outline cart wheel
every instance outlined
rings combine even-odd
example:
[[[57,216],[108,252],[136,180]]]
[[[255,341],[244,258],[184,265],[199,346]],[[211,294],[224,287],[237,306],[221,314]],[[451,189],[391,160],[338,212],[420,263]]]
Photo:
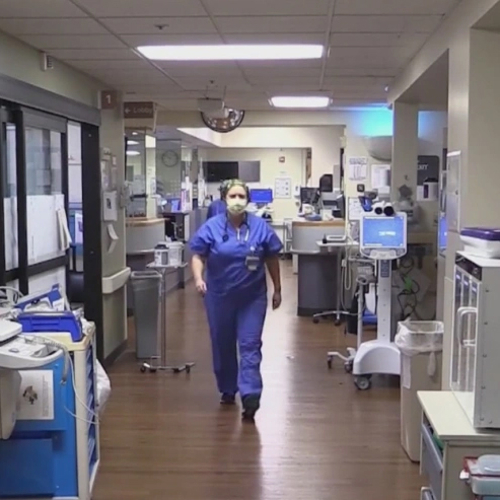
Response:
[[[319,322],[319,318],[313,318],[313,322],[314,324],[318,324]]]
[[[186,374],[190,374],[191,370],[191,366],[190,365],[186,365],[185,369],[186,373]]]
[[[358,390],[363,391],[370,389],[371,385],[371,381],[369,377],[361,376],[354,378],[354,383]]]
[[[331,371],[333,364],[333,360],[330,356],[327,360],[327,365],[329,370],[330,369]]]
[[[345,372],[349,374],[352,373],[353,369],[353,363],[351,361],[347,361],[349,362],[344,363],[344,366]]]
[[[340,319],[336,319],[334,323],[335,326],[339,326],[341,325],[341,321]]]
[[[157,369],[155,368],[150,368],[150,373],[156,373],[157,371]]]
[[[146,372],[146,368],[145,366],[141,366],[140,369],[141,373],[145,373]]]

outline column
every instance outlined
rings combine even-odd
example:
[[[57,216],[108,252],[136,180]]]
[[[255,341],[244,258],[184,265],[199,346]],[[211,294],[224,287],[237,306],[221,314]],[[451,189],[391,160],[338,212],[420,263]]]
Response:
[[[412,191],[412,200],[416,201],[417,179],[418,151],[418,105],[395,102],[393,112],[393,120],[394,124],[393,129],[392,164],[391,173],[391,197],[392,201],[399,201],[399,188],[404,185],[408,186]]]

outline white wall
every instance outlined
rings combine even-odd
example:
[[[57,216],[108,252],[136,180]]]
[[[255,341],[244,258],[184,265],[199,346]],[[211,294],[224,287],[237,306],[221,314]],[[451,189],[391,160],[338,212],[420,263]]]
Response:
[[[222,137],[221,148],[296,148],[305,149],[310,148],[312,152],[312,175],[310,185],[315,186],[319,185],[319,179],[324,174],[334,172],[334,166],[340,163],[340,154],[341,138],[343,134],[343,127],[339,126],[309,127],[290,127],[244,127]]]
[[[260,161],[261,165],[261,176],[259,184],[249,184],[250,188],[255,187],[272,188],[274,191],[274,182],[276,177],[291,177],[293,185],[303,185],[305,178],[305,165],[306,153],[304,149],[292,148],[284,148],[280,149],[274,148],[243,148],[239,149],[221,148],[213,148],[205,150],[204,158],[208,161]],[[277,221],[296,216],[297,212],[297,206],[293,196],[289,199],[275,199],[273,203],[273,219]],[[209,186],[209,194],[212,194],[215,199],[218,195],[219,184],[211,183]],[[285,163],[278,162],[280,157],[285,157]]]
[[[98,100],[98,91],[106,86],[84,74],[56,60],[54,69],[47,71],[42,71],[41,66],[40,52],[24,43],[0,31],[0,73],[42,88],[91,106],[97,106]]]
[[[69,194],[69,203],[82,203],[82,162],[81,139],[81,124],[69,122],[68,125],[68,132],[67,136],[68,140],[68,160]]]

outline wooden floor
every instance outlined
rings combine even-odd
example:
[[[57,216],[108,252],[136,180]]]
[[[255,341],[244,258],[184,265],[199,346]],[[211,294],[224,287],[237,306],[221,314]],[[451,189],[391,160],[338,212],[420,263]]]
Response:
[[[326,367],[326,350],[345,347],[345,337],[334,329],[332,322],[314,326],[311,320],[296,318],[296,279],[286,263],[283,278],[284,300],[281,310],[269,313],[264,334],[264,396],[255,426],[241,423],[238,408],[220,408],[212,374],[208,333],[202,302],[191,287],[175,293],[169,300],[169,307],[171,361],[194,360],[197,364],[190,376],[166,374],[141,374],[131,352],[111,369],[113,392],[102,423],[102,463],[94,496],[94,500],[352,500],[418,500],[421,482],[417,466],[410,464],[399,445],[399,389],[394,385],[383,381],[368,392],[358,392],[339,363],[331,372]]]

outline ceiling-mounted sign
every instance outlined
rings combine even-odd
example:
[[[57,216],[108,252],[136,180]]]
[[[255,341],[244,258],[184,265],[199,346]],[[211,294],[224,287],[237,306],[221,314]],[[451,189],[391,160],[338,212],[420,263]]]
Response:
[[[118,95],[116,91],[112,90],[108,90],[106,91],[101,91],[100,96],[101,109],[108,110],[112,110],[117,107],[118,99]]]
[[[155,114],[155,102],[125,102],[124,105],[124,117],[127,119],[153,119]]]

